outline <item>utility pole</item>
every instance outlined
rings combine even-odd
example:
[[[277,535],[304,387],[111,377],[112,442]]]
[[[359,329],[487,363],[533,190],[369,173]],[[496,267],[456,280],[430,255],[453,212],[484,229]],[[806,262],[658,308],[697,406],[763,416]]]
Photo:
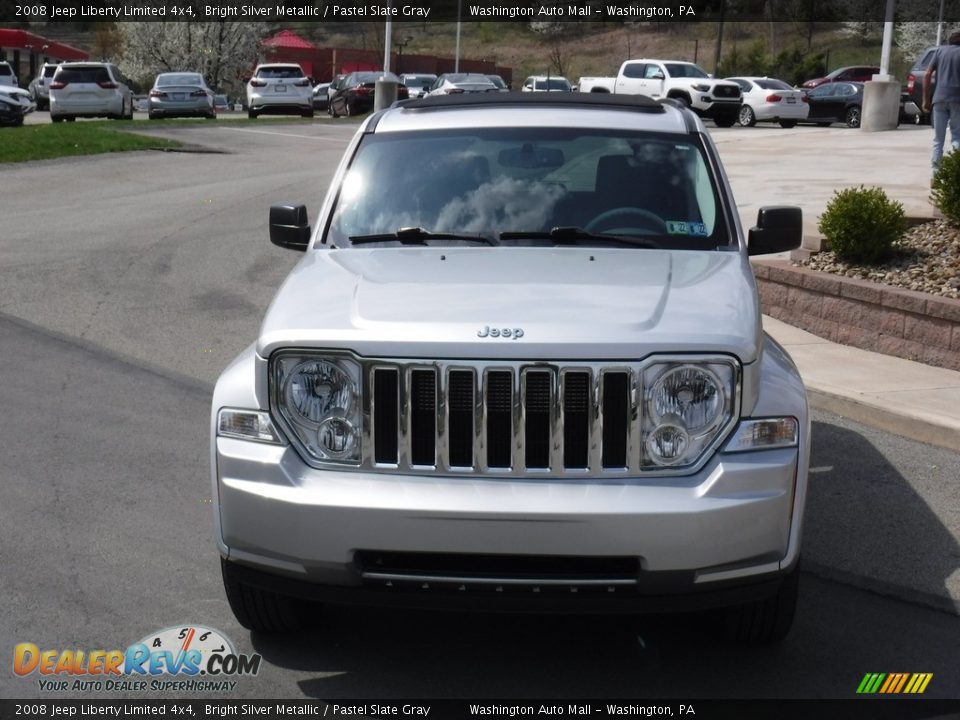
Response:
[[[715,76],[718,73],[721,60],[722,44],[724,24],[724,20],[726,0],[721,0],[720,6],[716,48],[715,53],[714,72]]]
[[[458,0],[457,5],[457,19],[456,36],[455,59],[455,65],[454,72],[459,73],[460,50],[461,32],[462,25],[461,18],[461,10],[462,0]]]

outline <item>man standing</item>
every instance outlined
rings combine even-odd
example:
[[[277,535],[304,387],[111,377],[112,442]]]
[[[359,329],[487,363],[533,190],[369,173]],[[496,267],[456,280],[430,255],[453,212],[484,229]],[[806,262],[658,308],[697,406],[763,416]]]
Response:
[[[951,143],[954,150],[960,147],[960,31],[955,31],[948,37],[948,44],[937,49],[924,76],[923,97],[923,111],[931,114],[931,120],[934,130],[934,137],[931,162],[932,174],[936,173],[942,158],[946,131],[948,123],[951,131]],[[936,77],[936,87],[932,92],[934,73]]]

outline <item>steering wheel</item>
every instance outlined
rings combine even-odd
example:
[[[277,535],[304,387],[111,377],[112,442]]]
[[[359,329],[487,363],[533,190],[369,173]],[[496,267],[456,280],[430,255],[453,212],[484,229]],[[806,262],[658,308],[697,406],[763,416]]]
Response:
[[[646,227],[654,230],[659,234],[667,234],[667,229],[664,220],[654,213],[641,208],[625,206],[606,211],[595,217],[586,225],[585,229],[590,232],[601,232],[618,227],[629,227],[623,223],[628,220],[641,222]]]

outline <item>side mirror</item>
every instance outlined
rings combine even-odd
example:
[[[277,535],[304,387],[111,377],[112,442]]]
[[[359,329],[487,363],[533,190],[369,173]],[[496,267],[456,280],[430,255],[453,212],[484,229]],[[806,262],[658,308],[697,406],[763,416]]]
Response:
[[[658,70],[651,77],[651,79],[660,80],[664,80],[665,76],[663,72]]]
[[[760,208],[756,226],[750,229],[748,237],[748,252],[749,256],[785,252],[800,247],[802,238],[802,212],[799,207],[791,206],[770,206]]]
[[[270,241],[277,246],[298,251],[305,251],[309,243],[311,230],[305,205],[279,205],[271,205],[269,219]]]

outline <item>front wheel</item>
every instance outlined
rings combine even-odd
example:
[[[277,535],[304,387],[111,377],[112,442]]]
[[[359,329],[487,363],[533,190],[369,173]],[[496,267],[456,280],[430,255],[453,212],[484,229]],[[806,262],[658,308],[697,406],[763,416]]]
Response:
[[[301,117],[310,119],[314,117],[314,113],[313,109],[308,109],[310,110],[305,110],[301,113]]]
[[[249,108],[248,113],[248,118],[251,119],[255,119],[258,117],[258,113],[255,111]]]
[[[51,121],[55,123],[63,122],[64,118],[63,117],[56,115],[51,115]]]
[[[720,610],[720,631],[725,639],[740,643],[763,644],[770,644],[782,641],[789,632],[793,622],[799,593],[800,562],[784,578],[776,594],[763,600],[749,602]]]
[[[738,115],[728,114],[730,115],[721,115],[714,118],[714,122],[717,127],[723,128],[727,128],[731,127],[737,123]],[[756,122],[755,119],[753,125]]]
[[[741,125],[747,127],[755,126],[757,121],[755,114],[750,106],[746,105],[743,105],[740,110],[738,120]]]
[[[844,121],[847,126],[851,128],[859,128],[861,120],[861,108],[858,106],[852,106],[845,112]]]
[[[797,124],[797,120],[780,120],[779,123],[780,127],[787,129],[794,128]]]
[[[230,563],[221,559],[222,575],[225,593],[230,607],[238,622],[249,630],[266,633],[287,633],[303,629],[307,623],[306,603],[293,598],[262,589],[248,584],[238,579]]]

